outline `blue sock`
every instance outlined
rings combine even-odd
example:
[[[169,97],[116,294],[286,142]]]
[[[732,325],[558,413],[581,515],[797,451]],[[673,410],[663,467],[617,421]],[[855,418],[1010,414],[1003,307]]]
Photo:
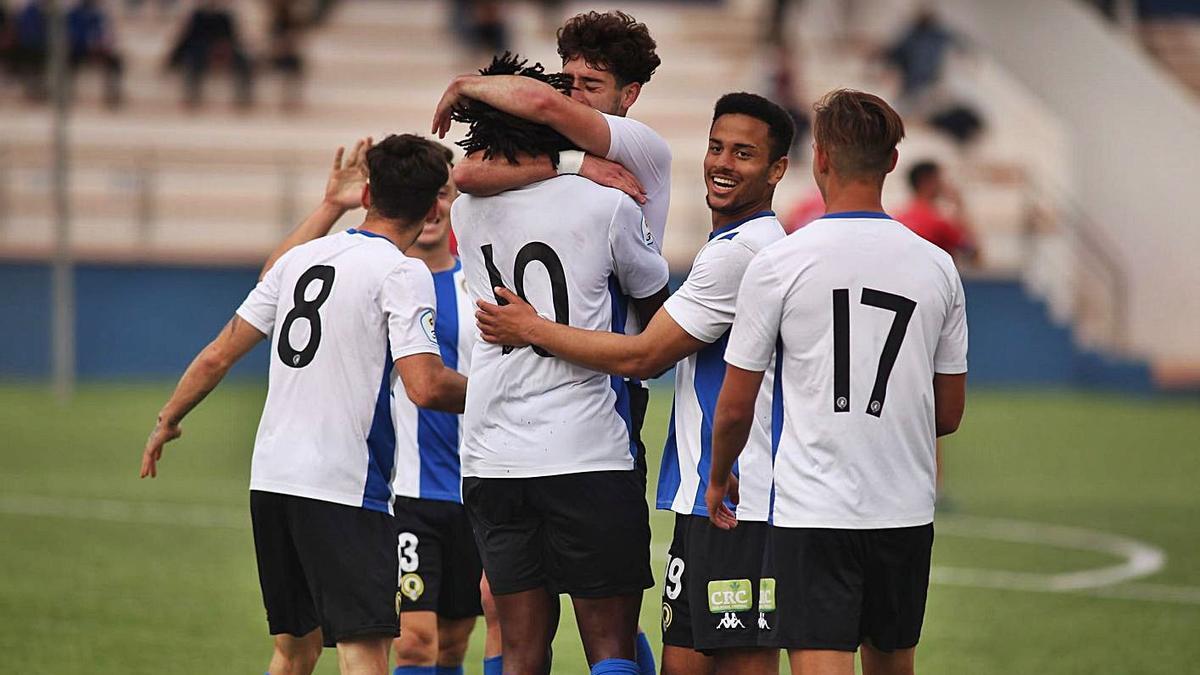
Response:
[[[438,670],[436,666],[397,666],[393,671],[393,675],[438,675]]]
[[[435,675],[464,675],[464,667],[460,665],[455,667],[445,666],[438,666],[435,671]]]
[[[483,675],[502,675],[503,671],[503,660],[502,655],[496,655],[496,656],[485,658],[483,662]]]
[[[590,671],[590,675],[639,675],[639,667],[637,663],[631,660],[624,659],[610,658],[598,662],[591,667]]]
[[[651,646],[645,633],[639,630],[636,643],[636,653],[635,658],[638,665],[640,675],[656,675],[656,665],[654,655]]]

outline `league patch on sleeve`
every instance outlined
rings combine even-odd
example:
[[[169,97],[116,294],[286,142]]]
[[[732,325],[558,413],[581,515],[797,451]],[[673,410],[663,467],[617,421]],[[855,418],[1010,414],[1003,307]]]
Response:
[[[641,229],[644,243],[649,247],[654,247],[655,243],[655,238],[644,216],[641,218]]]
[[[437,345],[437,337],[435,327],[435,312],[427,309],[420,315],[419,320],[421,327],[429,341],[433,344]]]

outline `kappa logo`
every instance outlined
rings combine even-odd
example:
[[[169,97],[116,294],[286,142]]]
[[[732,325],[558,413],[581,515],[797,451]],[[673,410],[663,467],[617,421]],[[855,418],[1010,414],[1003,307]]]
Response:
[[[735,579],[709,581],[707,586],[709,611],[714,614],[744,611],[751,609],[753,604],[752,585],[749,579]]]
[[[734,629],[744,629],[745,626],[734,612],[726,612],[717,626],[717,630]]]
[[[770,631],[771,627],[768,622],[764,613],[760,611],[758,619],[758,626],[759,630],[766,631]]]
[[[403,575],[400,579],[400,593],[415,603],[421,596],[425,589],[425,585],[420,575],[413,573]]]

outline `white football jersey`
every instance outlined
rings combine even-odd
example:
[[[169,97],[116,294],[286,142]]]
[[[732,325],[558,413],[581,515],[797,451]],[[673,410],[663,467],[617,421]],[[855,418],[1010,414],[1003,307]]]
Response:
[[[490,197],[460,196],[454,203],[452,217],[472,299],[494,300],[493,286],[504,286],[528,300],[543,316],[581,329],[622,331],[625,315],[624,296],[646,298],[666,286],[668,275],[666,262],[647,240],[645,222],[636,203],[619,191],[600,186],[577,176],[562,176]],[[461,458],[464,477],[525,477],[633,469],[636,451],[631,441],[628,392],[622,380],[558,359],[537,348],[510,348],[478,342],[473,353],[465,413]]]
[[[435,293],[430,273],[422,262],[407,257],[385,237],[364,231],[350,230],[298,246],[279,258],[237,311],[238,316],[272,338],[269,386],[252,457],[250,489],[309,498],[391,513],[395,450],[391,397],[395,359],[421,353],[439,354],[435,334]]]
[[[670,202],[670,184],[672,155],[668,144],[658,133],[644,123],[630,118],[604,114],[610,130],[610,146],[606,158],[620,164],[636,177],[646,192],[646,202],[642,208],[654,240],[651,244],[660,252],[665,233]]]
[[[657,507],[683,514],[708,517],[705,499],[712,456],[712,436],[716,405],[725,374],[724,356],[730,328],[734,321],[739,288],[747,267],[758,252],[786,236],[774,213],[768,210],[710,233],[708,243],[700,250],[683,285],[664,303],[664,309],[685,332],[709,345],[678,363],[675,370],[675,397],[659,477]],[[746,448],[733,468],[740,481],[741,502],[735,509],[739,520],[766,521],[769,514],[772,473],[772,416],[775,372],[768,366],[756,406],[756,416]]]
[[[392,394],[397,440],[397,469],[392,488],[396,496],[444,501],[461,502],[461,476],[459,452],[462,415],[419,408],[408,398],[401,381],[397,380]],[[471,353],[478,336],[474,315],[475,307],[466,290],[466,279],[460,260],[452,268],[432,274],[436,296],[436,334],[444,364],[465,376],[469,374]]]
[[[766,249],[749,265],[740,290],[735,320],[725,358],[728,363],[747,370],[766,371],[773,353],[780,363],[776,385],[782,392],[783,425],[775,459],[772,521],[775,526],[853,529],[897,528],[927,524],[933,521],[935,493],[935,425],[932,381],[935,373],[958,374],[967,372],[967,328],[963,287],[951,256],[880,212],[850,212],[826,215]]]

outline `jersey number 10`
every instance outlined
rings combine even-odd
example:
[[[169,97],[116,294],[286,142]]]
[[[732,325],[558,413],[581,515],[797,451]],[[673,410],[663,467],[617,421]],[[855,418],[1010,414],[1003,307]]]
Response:
[[[881,415],[886,396],[888,382],[906,333],[907,327],[916,307],[916,302],[902,296],[864,287],[861,296],[861,304],[894,312],[895,316],[883,348],[870,399],[865,412],[876,417]],[[849,289],[834,289],[833,294],[834,344],[834,376],[833,399],[835,413],[850,413],[850,308]]]
[[[528,303],[524,290],[524,279],[526,267],[533,261],[541,262],[547,271],[550,283],[554,310],[554,320],[559,324],[569,325],[569,302],[565,272],[560,258],[550,246],[542,242],[529,242],[520,249],[515,259],[513,275],[516,294]],[[504,286],[503,280],[494,260],[492,244],[486,244],[481,247],[491,286],[495,288]],[[539,356],[550,357],[554,355],[539,347],[533,345],[533,349]],[[508,354],[513,351],[513,346],[503,346],[502,354]],[[508,304],[504,299],[495,298],[497,305]]]

